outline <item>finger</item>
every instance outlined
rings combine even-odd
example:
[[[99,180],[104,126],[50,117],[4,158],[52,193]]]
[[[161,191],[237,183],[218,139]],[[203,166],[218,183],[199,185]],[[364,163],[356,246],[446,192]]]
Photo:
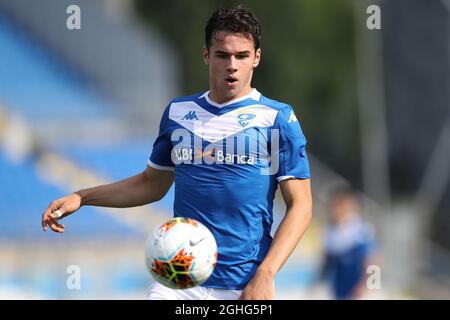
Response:
[[[52,223],[50,224],[49,225],[51,230],[57,233],[63,233],[64,231],[64,229],[60,227],[59,228],[56,224]]]
[[[64,224],[61,224],[57,221],[59,220],[55,220],[54,222],[59,228],[63,228],[64,230]]]
[[[50,228],[54,231],[59,233],[63,233],[64,231],[64,225],[58,223],[56,220],[52,219],[51,220],[49,224]]]
[[[65,228],[63,224],[58,223],[57,219],[56,221],[55,219],[54,224],[59,230],[59,231],[64,232],[64,228]]]
[[[42,228],[45,233],[47,230],[47,225],[45,219],[45,214],[43,214],[41,222]]]
[[[50,207],[48,207],[45,211],[43,215],[42,214],[42,219],[41,223],[44,231],[46,232],[48,228],[48,223],[51,212],[52,211]]]
[[[63,213],[62,207],[61,209],[56,210],[49,215],[54,219],[60,219],[62,217]]]
[[[54,210],[57,210],[60,205],[59,200],[54,200],[49,204],[42,217],[42,224],[41,222],[44,231],[47,231],[49,222],[49,218],[51,214]]]

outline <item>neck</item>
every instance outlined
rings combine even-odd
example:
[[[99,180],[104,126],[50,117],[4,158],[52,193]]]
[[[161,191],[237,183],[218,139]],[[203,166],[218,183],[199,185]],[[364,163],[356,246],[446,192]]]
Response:
[[[254,89],[249,86],[248,87],[241,91],[241,92],[234,96],[225,96],[218,93],[218,91],[213,88],[211,88],[209,94],[209,98],[213,101],[219,104],[221,104],[240,98],[249,94]]]

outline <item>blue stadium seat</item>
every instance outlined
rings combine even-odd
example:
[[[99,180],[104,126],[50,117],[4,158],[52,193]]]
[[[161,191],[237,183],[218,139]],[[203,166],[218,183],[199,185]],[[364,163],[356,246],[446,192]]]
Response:
[[[53,240],[58,237],[60,241],[70,241],[71,239],[109,237],[125,237],[141,236],[138,231],[134,230],[104,213],[99,209],[91,207],[83,207],[81,213],[66,219],[68,227],[64,236],[51,232],[43,233],[41,227],[41,215],[51,200],[62,196],[67,192],[45,182],[37,175],[33,161],[29,160],[19,165],[11,164],[2,152],[0,152],[0,227],[0,240],[13,241],[40,241]]]
[[[121,118],[117,110],[103,100],[72,70],[54,55],[47,51],[0,13],[0,50],[2,57],[0,61],[0,104],[20,113],[32,124],[40,124],[47,121],[74,120],[116,119]],[[81,237],[114,236],[133,235],[137,232],[103,213],[101,209],[89,207],[82,208],[84,214],[66,218],[71,223],[63,238],[51,232],[43,233],[40,228],[40,216],[50,200],[60,197],[72,190],[62,190],[41,180],[36,173],[35,164],[32,158],[19,165],[10,164],[0,150],[0,238],[8,239],[10,236],[16,240],[41,240],[57,238],[66,239]],[[118,180],[137,173],[144,169],[151,150],[152,142],[126,142],[101,147],[81,145],[56,150],[71,159],[78,165],[98,173],[108,180]],[[155,206],[162,210],[172,212],[173,190],[169,196]]]
[[[55,56],[46,51],[36,42],[18,29],[0,13],[0,50],[2,57],[0,61],[0,102],[13,108],[29,119],[35,120],[59,120],[69,117],[73,120],[80,119],[106,119],[114,117],[118,111],[96,95],[90,87],[83,81],[66,65]]]

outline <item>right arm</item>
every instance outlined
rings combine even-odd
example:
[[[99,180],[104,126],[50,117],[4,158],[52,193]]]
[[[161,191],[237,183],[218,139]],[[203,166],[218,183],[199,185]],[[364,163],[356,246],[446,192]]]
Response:
[[[147,165],[146,170],[139,174],[114,183],[81,190],[76,192],[81,198],[81,206],[86,205],[106,207],[123,208],[139,206],[145,205],[162,199],[169,189],[173,181],[173,172],[169,171],[155,169]]]
[[[64,233],[64,225],[58,223],[58,219],[68,216],[78,210],[81,206],[86,205],[106,207],[122,208],[140,206],[154,202],[163,198],[170,188],[173,182],[173,171],[158,170],[151,167],[147,166],[146,170],[139,174],[114,183],[83,189],[51,202],[42,216],[42,227],[45,232],[49,227],[56,232]]]

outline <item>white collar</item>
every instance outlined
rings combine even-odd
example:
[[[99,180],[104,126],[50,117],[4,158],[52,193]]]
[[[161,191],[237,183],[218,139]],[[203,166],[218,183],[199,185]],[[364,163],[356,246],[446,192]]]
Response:
[[[200,98],[204,97],[209,104],[219,108],[222,108],[228,105],[250,98],[259,102],[261,94],[262,93],[258,92],[254,87],[251,92],[248,94],[239,98],[234,99],[221,104],[215,102],[210,99],[209,96],[210,90],[204,93]]]

